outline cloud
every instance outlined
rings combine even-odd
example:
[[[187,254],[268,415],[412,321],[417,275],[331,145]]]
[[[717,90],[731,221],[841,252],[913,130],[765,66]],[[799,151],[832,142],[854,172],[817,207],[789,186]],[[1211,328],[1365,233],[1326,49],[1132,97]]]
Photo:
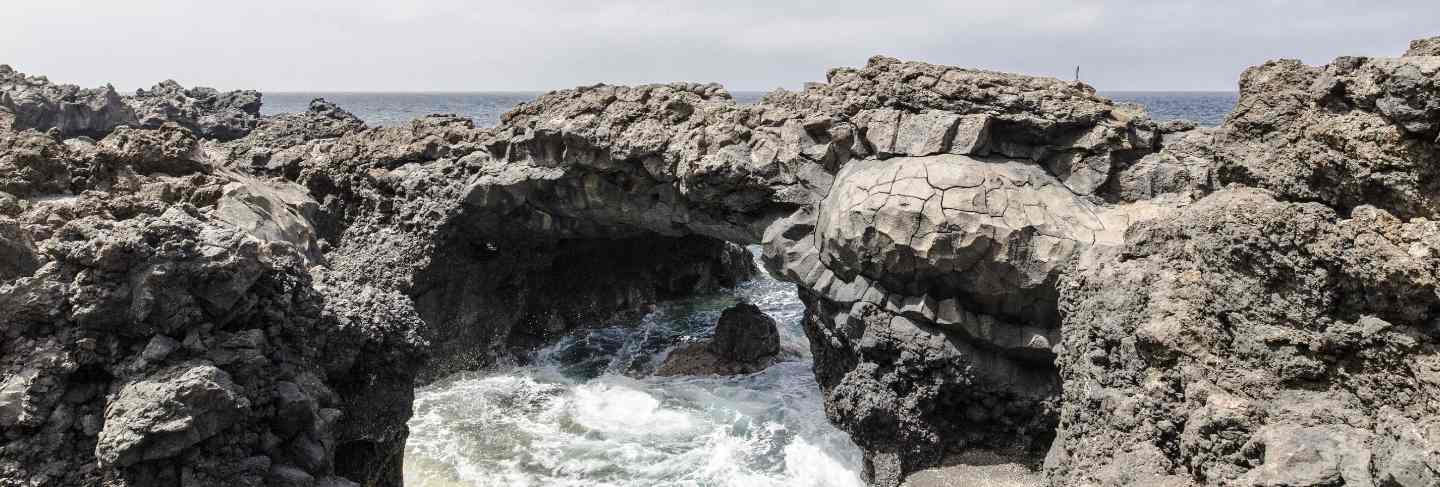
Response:
[[[919,0],[809,2],[741,0],[608,1],[537,0],[525,2],[442,0],[264,0],[220,3],[183,0],[19,2],[6,8],[6,30],[0,30],[0,60],[21,70],[90,87],[109,82],[124,90],[145,87],[163,79],[228,88],[253,87],[273,91],[447,91],[552,89],[597,82],[720,81],[734,90],[767,89],[821,80],[829,67],[862,65],[873,53],[966,66],[1067,77],[1078,64],[1086,80],[1102,89],[1233,89],[1240,70],[1270,58],[1290,57],[1321,64],[1338,55],[1396,55],[1410,38],[1439,34],[1440,3],[1429,0],[1364,2],[1259,0],[1239,1],[1068,1],[1054,0],[995,2]]]

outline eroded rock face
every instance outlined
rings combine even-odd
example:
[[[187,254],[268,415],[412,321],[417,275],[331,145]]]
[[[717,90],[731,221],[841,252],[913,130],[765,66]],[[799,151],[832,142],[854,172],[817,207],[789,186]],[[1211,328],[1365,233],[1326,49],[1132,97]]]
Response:
[[[1056,485],[1431,485],[1436,475],[1436,328],[1440,322],[1436,68],[1425,40],[1403,58],[1341,58],[1323,68],[1278,60],[1245,72],[1238,110],[1219,128],[1151,122],[1135,107],[1113,104],[1083,84],[875,57],[865,68],[832,70],[825,82],[742,107],[716,85],[591,86],[553,93],[516,108],[493,130],[456,116],[431,115],[397,127],[369,128],[339,107],[317,99],[306,113],[255,119],[259,94],[160,86],[114,103],[113,90],[85,91],[0,69],[0,349],[0,482],[28,485],[396,485],[415,382],[451,371],[503,365],[575,326],[644,311],[654,301],[735,284],[753,270],[739,243],[763,242],[770,272],[797,283],[828,416],[865,450],[867,478],[887,487],[947,456],[1039,464]]]
[[[132,109],[124,103],[121,96],[110,86],[93,89],[82,89],[73,85],[55,85],[43,76],[30,76],[17,72],[7,65],[0,65],[0,108],[9,113],[10,123],[6,128],[48,130],[54,128],[67,135],[101,136],[118,126],[133,122],[134,116]]]
[[[1060,432],[1046,464],[1052,481],[1061,484],[1180,484],[1192,482],[1232,485],[1385,485],[1376,476],[1404,476],[1404,472],[1387,470],[1377,445],[1398,440],[1380,432],[1382,418],[1405,426],[1431,416],[1438,377],[1427,370],[1436,357],[1433,329],[1437,308],[1437,225],[1423,218],[1405,222],[1380,209],[1365,205],[1346,218],[1320,204],[1284,202],[1261,190],[1237,189],[1218,192],[1183,210],[1134,226],[1114,257],[1064,275],[1061,373],[1065,388]]]
[[[281,184],[221,169],[190,129],[169,123],[156,129],[125,128],[112,131],[98,142],[83,137],[60,141],[31,130],[16,133],[0,127],[0,139],[28,141],[34,152],[8,151],[1,157],[30,164],[11,183],[0,218],[0,335],[0,426],[0,483],[18,485],[264,485],[275,471],[298,472],[316,482],[342,485],[353,480],[373,485],[397,482],[414,378],[423,352],[419,318],[407,297],[305,268],[316,259],[303,253],[316,246],[303,211],[315,204]],[[255,211],[238,220],[226,200],[240,196]],[[287,224],[297,232],[275,231]]]
[[[1372,204],[1403,217],[1434,217],[1440,209],[1440,180],[1435,173],[1440,166],[1440,121],[1440,57],[1364,58],[1343,57],[1324,67],[1311,67],[1292,60],[1273,61],[1247,70],[1240,80],[1241,95],[1237,107],[1217,133],[1214,148],[1219,182],[1267,188],[1288,199],[1319,201],[1338,208],[1351,208],[1364,204]]]
[[[805,92],[771,94],[769,101],[826,112],[858,125],[865,158],[841,166],[824,200],[771,225],[766,234],[766,262],[773,272],[799,284],[808,310],[805,323],[830,418],[866,450],[866,475],[877,485],[896,485],[910,472],[935,464],[948,452],[978,449],[1027,458],[1039,457],[1052,440],[1060,382],[1050,362],[1059,339],[1056,283],[1064,269],[1103,247],[1118,245],[1129,222],[1183,202],[1209,179],[1205,166],[1159,150],[1164,129],[1134,110],[1095,96],[1090,87],[1054,80],[876,58],[863,70],[833,70],[828,84],[810,86]],[[1148,201],[1156,191],[1168,193],[1175,203]],[[1126,184],[1112,183],[1113,173],[1128,173]]]
[[[184,88],[170,79],[147,90],[139,90],[132,96],[123,96],[110,86],[92,89],[82,89],[73,85],[53,83],[43,76],[27,76],[6,65],[0,66],[0,125],[17,130],[34,129],[41,131],[56,130],[64,137],[85,136],[99,139],[122,125],[137,128],[158,128],[168,123],[174,123],[191,130],[200,137],[221,140],[231,140],[248,134],[258,124],[261,94],[252,90],[223,92],[207,87]]]
[[[840,168],[824,200],[773,224],[766,232],[766,262],[771,271],[800,284],[807,309],[806,326],[830,417],[866,450],[870,482],[888,486],[950,453],[998,452],[1018,463],[1036,463],[1048,452],[1046,475],[1057,485],[1284,485],[1377,484],[1431,474],[1392,448],[1400,442],[1424,443],[1417,434],[1402,440],[1385,428],[1419,428],[1435,383],[1402,371],[1429,367],[1437,309],[1432,239],[1436,145],[1432,57],[1342,59],[1319,69],[1284,60],[1246,71],[1238,110],[1219,128],[1151,123],[1067,83],[878,59],[862,70],[833,72],[829,84],[810,87],[811,107],[854,116],[873,152]],[[990,116],[981,137],[961,137],[964,118]],[[1382,475],[1378,457],[1397,466]]]
[[[137,90],[134,96],[126,99],[127,104],[134,110],[136,121],[140,127],[155,128],[168,123],[177,123],[189,129],[199,136],[210,139],[227,140],[243,137],[257,126],[261,104],[261,93],[251,90],[220,92],[212,88],[200,87],[185,89],[173,80],[166,80],[147,90]]]

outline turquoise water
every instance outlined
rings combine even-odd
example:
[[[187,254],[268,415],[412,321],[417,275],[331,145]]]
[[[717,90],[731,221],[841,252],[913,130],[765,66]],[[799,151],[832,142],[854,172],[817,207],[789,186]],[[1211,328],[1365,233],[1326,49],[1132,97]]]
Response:
[[[372,125],[391,126],[431,113],[451,113],[471,117],[481,126],[494,126],[502,114],[516,104],[533,99],[541,93],[533,92],[473,92],[469,93],[265,93],[262,111],[267,114],[305,111],[312,98],[321,97],[338,104]],[[1238,95],[1233,92],[1101,92],[1116,101],[1133,102],[1145,105],[1155,120],[1189,119],[1205,126],[1217,126],[1234,106]],[[739,103],[753,103],[762,98],[765,92],[735,92],[731,94]]]

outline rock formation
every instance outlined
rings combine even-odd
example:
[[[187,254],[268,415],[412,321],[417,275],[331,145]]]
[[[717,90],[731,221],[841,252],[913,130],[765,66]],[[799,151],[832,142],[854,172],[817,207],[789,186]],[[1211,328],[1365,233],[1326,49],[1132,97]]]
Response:
[[[946,457],[992,452],[1019,464],[1044,464],[1044,476],[1054,485],[1432,485],[1439,463],[1406,451],[1429,451],[1426,429],[1440,378],[1430,371],[1440,310],[1436,284],[1437,137],[1437,58],[1413,56],[1392,59],[1342,58],[1325,68],[1278,60],[1245,72],[1239,105],[1223,126],[1212,129],[1150,122],[1126,107],[1113,105],[1078,85],[875,58],[865,69],[832,71],[829,83],[770,99],[842,114],[880,113],[896,125],[860,124],[875,156],[844,165],[824,200],[771,225],[765,238],[767,267],[799,285],[808,310],[806,324],[830,418],[865,448],[870,482],[887,486]]]
[[[1411,42],[1405,56],[1409,57],[1414,56],[1440,56],[1440,36],[1423,39],[1418,39]]]
[[[27,76],[6,65],[0,65],[0,107],[9,114],[0,116],[0,125],[15,129],[58,130],[63,137],[84,136],[100,139],[118,127],[145,128],[158,128],[168,123],[180,124],[203,138],[229,140],[243,136],[257,125],[261,103],[261,93],[251,90],[220,92],[212,88],[200,87],[185,89],[173,80],[167,80],[148,90],[139,90],[132,96],[122,96],[111,86],[92,89],[82,89],[74,85],[54,84],[42,76]]]
[[[778,324],[757,306],[743,302],[724,310],[716,324],[712,338],[705,342],[683,345],[671,352],[654,373],[659,376],[684,375],[731,375],[757,372],[768,366],[781,353]]]
[[[456,117],[435,116],[393,129],[371,129],[335,105],[317,99],[308,112],[247,121],[259,97],[162,85],[123,101],[124,122],[80,123],[95,114],[75,108],[73,94],[44,99],[52,104],[0,105],[0,191],[0,399],[0,483],[8,485],[398,485],[412,393],[420,378],[512,360],[512,353],[574,327],[645,309],[655,301],[737,283],[755,272],[749,253],[734,243],[626,220],[662,204],[663,189],[638,193],[632,201],[611,200],[643,183],[613,172],[496,163],[490,152],[503,145],[493,132]],[[534,190],[574,190],[576,198],[552,203],[564,229],[545,221],[544,196],[512,207],[504,195]],[[8,101],[53,84],[5,70],[28,85],[0,90]],[[572,226],[591,217],[587,210],[618,219]]]
[[[985,457],[1034,466],[1054,485],[1435,485],[1440,477],[1435,420],[1440,394],[1440,227],[1440,62],[1431,39],[1399,58],[1340,58],[1324,68],[1277,60],[1246,71],[1237,110],[1218,128],[1151,121],[1136,107],[1112,103],[1084,84],[875,57],[863,68],[837,70],[799,92],[776,91],[757,105],[738,105],[717,85],[590,86],[551,93],[516,108],[492,129],[452,115],[433,115],[397,127],[371,128],[335,105],[317,99],[306,113],[258,117],[259,93],[184,89],[170,81],[131,96],[54,84],[0,66],[0,460],[0,483],[26,485],[397,485],[413,386],[451,371],[504,365],[569,329],[644,311],[652,302],[737,283],[754,270],[741,244],[764,243],[768,270],[797,284],[828,417],[863,447],[869,482],[891,487],[921,468]]]

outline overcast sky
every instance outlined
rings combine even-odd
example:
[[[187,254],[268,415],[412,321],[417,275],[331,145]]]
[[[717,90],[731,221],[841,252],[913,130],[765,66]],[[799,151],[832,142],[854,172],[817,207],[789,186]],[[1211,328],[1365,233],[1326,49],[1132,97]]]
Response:
[[[182,0],[7,0],[0,10],[0,61],[21,71],[87,87],[111,83],[126,92],[170,77],[184,84],[277,91],[444,91],[545,90],[601,82],[624,84],[672,81],[717,81],[736,91],[796,88],[806,81],[822,81],[828,67],[861,65],[874,53],[939,63],[1071,78],[1078,63],[1084,79],[1102,90],[1233,90],[1244,67],[1284,56],[1320,65],[1340,55],[1397,56],[1412,38],[1440,35],[1440,0],[1298,1],[1264,0],[987,1],[827,0],[796,2],[777,0],[616,1],[310,0],[186,1]]]

